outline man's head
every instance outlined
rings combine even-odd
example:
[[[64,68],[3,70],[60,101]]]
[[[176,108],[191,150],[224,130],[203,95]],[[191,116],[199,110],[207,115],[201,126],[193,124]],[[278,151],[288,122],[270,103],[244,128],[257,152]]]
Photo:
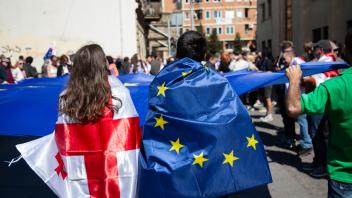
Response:
[[[282,57],[287,67],[290,64],[295,55],[293,47],[293,43],[290,41],[283,41],[280,45],[281,49]]]
[[[29,56],[28,57],[27,56],[25,60],[26,64],[30,64],[28,65],[32,64],[33,60],[33,57]]]
[[[345,37],[345,60],[350,64],[352,64],[352,30],[348,31],[348,32]]]
[[[321,40],[317,42],[318,43],[313,44],[313,53],[314,57],[319,59],[321,57],[326,53],[328,53],[332,52],[332,46],[330,41],[328,40]]]
[[[313,48],[313,43],[310,41],[305,41],[303,46],[304,50],[307,54],[312,54]]]
[[[179,60],[180,59],[187,57],[199,62],[203,61],[204,57],[205,59],[206,47],[207,45],[206,40],[201,33],[194,31],[188,31],[180,36],[177,43],[177,51],[176,56]]]
[[[288,41],[283,41],[283,43],[282,41],[280,45],[281,49],[281,52],[284,53],[294,53],[293,46],[294,48],[293,43],[294,42]]]

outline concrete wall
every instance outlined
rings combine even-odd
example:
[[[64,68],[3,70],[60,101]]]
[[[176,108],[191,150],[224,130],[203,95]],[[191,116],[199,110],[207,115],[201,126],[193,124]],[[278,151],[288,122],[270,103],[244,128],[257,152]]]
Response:
[[[280,41],[284,40],[285,34],[285,23],[284,19],[285,14],[284,5],[284,1],[280,0],[272,0],[271,11],[272,9],[272,16],[268,18],[268,12],[269,8],[266,0],[258,0],[257,3],[258,12],[257,15],[257,46],[259,50],[263,50],[262,41],[264,41],[267,43],[268,39],[272,41],[272,52],[274,57],[279,56],[280,51],[279,47]],[[262,21],[262,11],[261,6],[262,2],[266,4],[266,19]]]
[[[350,10],[352,7],[352,1],[348,0],[316,0],[314,1],[298,1],[294,2],[294,5],[298,11],[294,12],[293,20],[297,22],[295,22],[294,27],[299,27],[300,31],[296,31],[294,34],[296,49],[297,53],[303,53],[303,45],[304,41],[308,41],[312,40],[312,30],[316,28],[320,28],[324,26],[329,26],[329,39],[340,43],[344,43],[344,37],[347,31],[347,21],[352,19],[352,15],[350,14]],[[299,13],[298,10],[303,10]]]
[[[83,45],[89,43],[96,43],[101,45],[107,54],[114,56],[131,56],[137,52],[137,29],[135,8],[137,8],[137,3],[133,0],[106,0],[102,1],[94,0],[62,0],[58,1],[46,0],[0,0],[0,54],[11,55],[17,59],[18,54],[25,55],[30,55],[35,57],[35,62],[39,67],[42,63],[42,58],[47,49],[55,43],[56,45],[57,54],[68,53],[73,52]]]

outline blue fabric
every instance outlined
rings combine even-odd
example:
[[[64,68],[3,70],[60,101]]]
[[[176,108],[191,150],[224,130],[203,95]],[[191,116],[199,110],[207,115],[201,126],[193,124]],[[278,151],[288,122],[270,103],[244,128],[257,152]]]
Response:
[[[64,88],[68,80],[68,76],[51,79],[47,78],[25,80],[15,85],[0,85],[0,134],[5,135],[20,135],[41,136],[49,134],[53,131],[55,122],[57,118],[57,107],[58,97],[60,93]],[[253,72],[243,70],[236,72],[228,73],[224,75],[238,95],[269,85],[278,84],[287,82],[284,72],[273,73],[267,72]],[[147,103],[148,87],[154,76],[138,73],[119,76],[119,78],[129,89],[131,93],[132,99],[141,118],[141,126],[144,123],[148,107]],[[330,70],[340,68],[345,68],[349,66],[345,63],[316,63],[306,63],[301,65],[303,72],[305,76]]]
[[[240,191],[257,186],[266,184],[272,181],[262,142],[245,107],[226,79],[215,71],[206,68],[191,59],[186,58],[170,64],[158,74],[151,84],[149,90],[149,109],[143,131],[142,145],[140,158],[139,185],[138,191],[139,197],[216,197]],[[225,158],[223,154],[229,154],[232,150],[239,159],[233,162],[233,166],[227,163],[223,164]],[[194,163],[194,156],[202,153],[207,160],[202,167]],[[178,138],[183,146],[178,153],[171,149],[171,141],[176,141]],[[162,117],[167,122],[164,126],[164,130],[156,124],[156,118]],[[165,92],[165,97],[158,93],[158,87],[165,83],[168,88]],[[248,138],[253,137],[257,141],[256,148],[248,147]],[[191,72],[188,76],[183,77],[182,72]]]
[[[238,95],[242,95],[243,94],[257,89],[262,87],[279,84],[283,84],[289,81],[285,75],[285,71],[283,70],[279,72],[271,73],[273,72],[266,72],[244,71],[242,70],[238,72],[230,72],[225,74],[225,76],[228,80]],[[328,71],[335,70],[343,68],[347,68],[350,66],[344,62],[309,62],[301,64],[301,68],[303,72],[303,76],[309,76],[314,74],[321,73]]]
[[[43,59],[46,60],[50,59],[50,58],[53,54],[53,48],[49,48],[45,55],[44,55]]]
[[[308,126],[307,115],[305,114],[301,114],[297,119],[298,125],[299,123],[300,131],[300,145],[301,145],[303,149],[308,149],[313,147],[312,143],[312,139],[309,133]]]

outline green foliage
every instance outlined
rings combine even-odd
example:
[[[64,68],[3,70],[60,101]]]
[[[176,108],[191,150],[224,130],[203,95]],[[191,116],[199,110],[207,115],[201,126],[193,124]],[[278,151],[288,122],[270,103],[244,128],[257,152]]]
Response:
[[[212,31],[211,35],[208,38],[208,53],[214,54],[218,52],[222,52],[223,50],[222,42],[220,41],[219,40],[216,29],[214,28]]]
[[[234,43],[234,47],[236,51],[236,49],[240,51],[242,50],[241,37],[239,32],[236,32]]]

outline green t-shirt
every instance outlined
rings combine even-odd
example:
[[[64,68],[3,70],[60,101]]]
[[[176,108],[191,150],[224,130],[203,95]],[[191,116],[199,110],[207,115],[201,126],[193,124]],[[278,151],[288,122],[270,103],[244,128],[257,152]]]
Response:
[[[329,80],[323,83],[312,92],[308,94],[303,94],[300,99],[301,102],[302,112],[308,114],[323,114],[327,115],[330,123],[330,134],[328,144],[328,172],[331,179],[347,183],[352,183],[352,67],[346,70],[339,76]]]

